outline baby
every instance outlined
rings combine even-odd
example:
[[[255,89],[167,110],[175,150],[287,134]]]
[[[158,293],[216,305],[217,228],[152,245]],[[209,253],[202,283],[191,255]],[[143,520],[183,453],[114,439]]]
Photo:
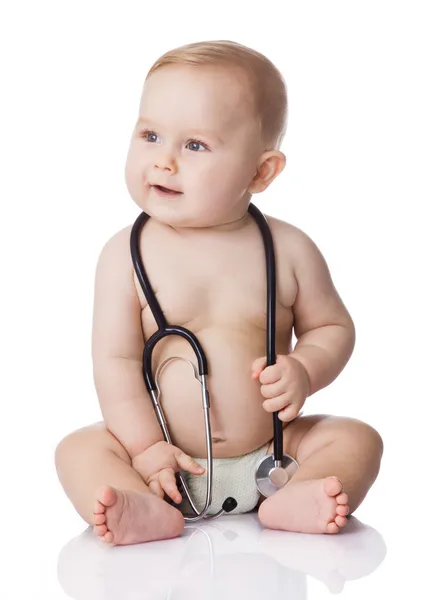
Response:
[[[332,382],[344,368],[354,348],[354,324],[334,286],[323,256],[308,236],[293,225],[267,216],[275,249],[277,282],[276,365],[266,366],[266,272],[264,248],[258,226],[247,210],[253,194],[262,193],[283,170],[287,159],[279,149],[285,132],[287,109],[286,88],[281,74],[265,56],[235,42],[219,41],[190,44],[168,52],[155,63],[147,75],[126,164],[126,183],[133,201],[151,217],[140,234],[140,252],[153,289],[169,324],[185,326],[197,336],[207,357],[215,479],[212,512],[216,513],[227,495],[238,500],[237,513],[258,509],[258,518],[264,527],[288,531],[334,534],[343,528],[377,477],[383,449],[381,437],[372,427],[358,420],[324,415],[298,416],[307,398]],[[56,448],[56,467],[62,486],[80,515],[108,545],[123,545],[175,537],[182,533],[188,509],[180,495],[175,476],[182,469],[190,484],[197,507],[204,505],[206,478],[206,449],[201,390],[186,360],[169,361],[161,377],[162,403],[174,445],[166,444],[143,380],[142,357],[144,343],[158,328],[135,275],[130,254],[130,225],[113,236],[102,249],[96,271],[92,349],[94,378],[103,421],[69,434]],[[276,410],[283,424],[284,452],[295,458],[300,466],[290,482],[268,498],[261,497],[254,484],[255,463],[272,452],[273,414]],[[169,357],[180,356],[197,364],[192,347],[180,336],[169,336],[157,344],[153,355],[153,372]],[[292,348],[292,332],[298,341]]]

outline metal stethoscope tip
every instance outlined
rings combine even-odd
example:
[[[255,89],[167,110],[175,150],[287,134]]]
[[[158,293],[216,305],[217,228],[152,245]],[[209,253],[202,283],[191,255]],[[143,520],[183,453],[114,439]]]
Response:
[[[269,497],[287,484],[297,470],[299,466],[296,460],[287,454],[283,454],[282,461],[274,461],[274,455],[271,454],[264,457],[259,464],[255,474],[255,481],[258,489],[263,496]]]

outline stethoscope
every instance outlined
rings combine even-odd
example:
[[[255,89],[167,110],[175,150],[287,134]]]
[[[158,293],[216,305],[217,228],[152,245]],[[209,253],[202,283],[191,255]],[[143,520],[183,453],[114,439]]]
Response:
[[[166,442],[173,444],[160,401],[160,389],[152,374],[152,354],[157,342],[169,335],[179,335],[190,343],[198,361],[198,373],[192,362],[188,361],[193,369],[195,377],[201,384],[206,436],[207,460],[207,482],[206,503],[200,512],[194,503],[182,472],[178,474],[184,493],[196,516],[192,517],[184,517],[186,521],[196,521],[203,518],[214,519],[235,509],[237,501],[229,496],[223,503],[221,510],[214,515],[207,515],[212,500],[213,478],[213,459],[210,418],[210,398],[206,383],[206,376],[208,372],[207,360],[201,344],[192,332],[181,326],[168,325],[167,321],[153,292],[140,255],[139,242],[141,229],[150,217],[147,213],[142,212],[136,220],[131,231],[130,244],[133,265],[138,279],[157,325],[159,329],[145,342],[143,355],[142,368],[145,384],[152,401],[155,412]],[[268,497],[272,495],[289,482],[298,467],[298,463],[290,456],[283,453],[283,433],[282,422],[275,411],[273,415],[274,443],[273,455],[267,455],[258,464],[255,475],[256,486],[263,496]],[[265,249],[267,282],[267,332],[266,336],[267,354],[267,365],[276,364],[276,275],[274,250],[272,237],[266,218],[251,202],[248,210],[260,229]],[[176,359],[188,360],[181,357],[171,357],[159,366],[157,376],[168,361]]]

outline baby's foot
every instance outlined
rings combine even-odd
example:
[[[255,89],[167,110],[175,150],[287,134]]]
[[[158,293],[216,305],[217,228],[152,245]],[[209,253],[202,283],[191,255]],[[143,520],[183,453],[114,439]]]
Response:
[[[328,477],[324,479],[311,480],[296,482],[292,481],[273,496],[266,499],[260,507],[258,513],[261,523],[268,528],[288,531],[310,533],[336,533],[348,523],[346,517],[349,513],[348,495],[342,492],[342,482],[336,477]]]
[[[140,493],[132,490],[121,491],[109,486],[104,486],[98,493],[93,514],[93,532],[110,545],[125,545],[177,537],[181,534],[184,528],[184,518],[180,512],[159,497],[151,493]]]

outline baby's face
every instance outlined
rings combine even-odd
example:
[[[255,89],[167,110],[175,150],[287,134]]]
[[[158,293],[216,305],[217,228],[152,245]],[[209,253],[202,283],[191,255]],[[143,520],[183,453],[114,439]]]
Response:
[[[227,223],[240,219],[246,211],[250,195],[248,188],[256,172],[259,157],[262,151],[252,105],[248,97],[248,86],[240,74],[227,72],[219,68],[208,68],[179,65],[168,65],[153,73],[147,80],[144,86],[137,125],[133,132],[126,164],[126,183],[131,196],[138,206],[157,220],[175,227],[209,227]],[[156,189],[157,185],[181,192],[176,194],[165,194]]]

